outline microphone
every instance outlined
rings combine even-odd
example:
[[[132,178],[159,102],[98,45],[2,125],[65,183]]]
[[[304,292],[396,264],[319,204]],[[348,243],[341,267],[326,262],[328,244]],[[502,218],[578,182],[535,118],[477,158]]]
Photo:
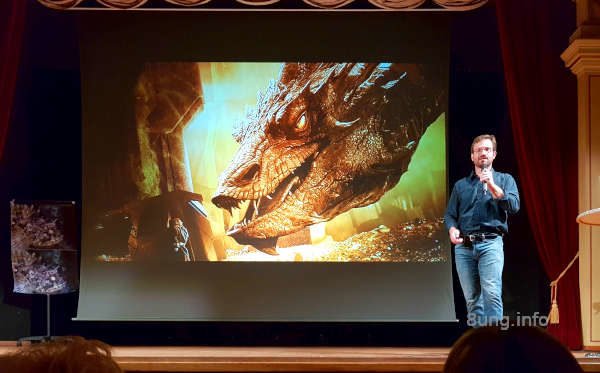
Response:
[[[486,182],[482,182],[483,184],[483,190],[484,194],[486,194],[488,190],[488,186]],[[488,168],[488,166],[484,166],[483,168],[482,166],[482,172],[487,170]]]

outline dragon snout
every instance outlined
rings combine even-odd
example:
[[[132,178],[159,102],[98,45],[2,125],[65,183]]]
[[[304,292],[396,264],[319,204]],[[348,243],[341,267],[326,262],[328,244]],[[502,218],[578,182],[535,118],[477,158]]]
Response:
[[[211,200],[214,205],[220,208],[228,209],[228,210],[232,208],[237,208],[239,204],[239,200],[236,199],[225,195],[220,194],[216,194]]]
[[[255,181],[259,173],[260,167],[256,162],[251,164],[237,170],[230,181],[231,184],[238,186],[246,185]]]
[[[222,174],[219,183],[217,190],[211,200],[215,206],[226,209],[238,208],[241,200],[249,199],[253,193],[255,185],[259,176],[260,168],[259,164],[254,162],[235,169],[231,169]]]

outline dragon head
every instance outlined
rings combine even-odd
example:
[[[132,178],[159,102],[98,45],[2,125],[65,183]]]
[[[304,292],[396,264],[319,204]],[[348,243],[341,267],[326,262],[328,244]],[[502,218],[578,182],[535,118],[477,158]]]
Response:
[[[350,209],[365,206],[378,201],[385,192],[395,186],[406,169],[419,141],[425,130],[443,111],[443,90],[431,88],[431,77],[426,73],[423,65],[386,63],[288,63],[283,67],[278,80],[273,82],[259,98],[257,106],[234,131],[234,136],[240,147],[226,170],[220,175],[218,188],[211,201],[217,206],[229,210],[239,207],[241,202],[249,200],[249,206],[242,220],[229,229],[228,234],[242,244],[250,244],[260,249],[274,246],[278,237],[288,235],[312,224],[327,221]]]

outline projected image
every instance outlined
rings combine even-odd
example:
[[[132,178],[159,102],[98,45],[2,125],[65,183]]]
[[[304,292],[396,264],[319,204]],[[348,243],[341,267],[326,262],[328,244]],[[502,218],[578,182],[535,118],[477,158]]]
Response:
[[[87,128],[89,138],[110,137],[118,133],[125,134],[113,156],[102,155],[101,147],[87,142],[84,170],[93,168],[87,187],[84,180],[84,215],[87,221],[88,243],[95,248],[95,259],[101,262],[149,260],[182,261],[362,261],[435,262],[446,261],[449,244],[441,219],[446,206],[446,84],[441,65],[394,63],[204,63],[148,63],[136,74],[130,109],[133,122],[120,128]]]
[[[34,202],[22,203],[11,201],[11,248],[12,268],[14,279],[14,292],[30,294],[55,294],[71,292],[78,289],[78,262],[77,251],[74,245],[76,241],[75,209],[74,204],[55,202],[48,203],[42,202]]]

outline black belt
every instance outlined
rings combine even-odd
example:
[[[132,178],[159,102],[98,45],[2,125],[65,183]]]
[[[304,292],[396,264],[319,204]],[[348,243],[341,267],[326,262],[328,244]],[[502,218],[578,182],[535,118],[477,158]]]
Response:
[[[471,245],[472,243],[483,242],[486,240],[490,239],[494,239],[498,237],[502,237],[502,234],[495,233],[475,232],[476,233],[472,233],[463,235],[463,239],[464,239],[463,243],[466,247],[467,246]]]

